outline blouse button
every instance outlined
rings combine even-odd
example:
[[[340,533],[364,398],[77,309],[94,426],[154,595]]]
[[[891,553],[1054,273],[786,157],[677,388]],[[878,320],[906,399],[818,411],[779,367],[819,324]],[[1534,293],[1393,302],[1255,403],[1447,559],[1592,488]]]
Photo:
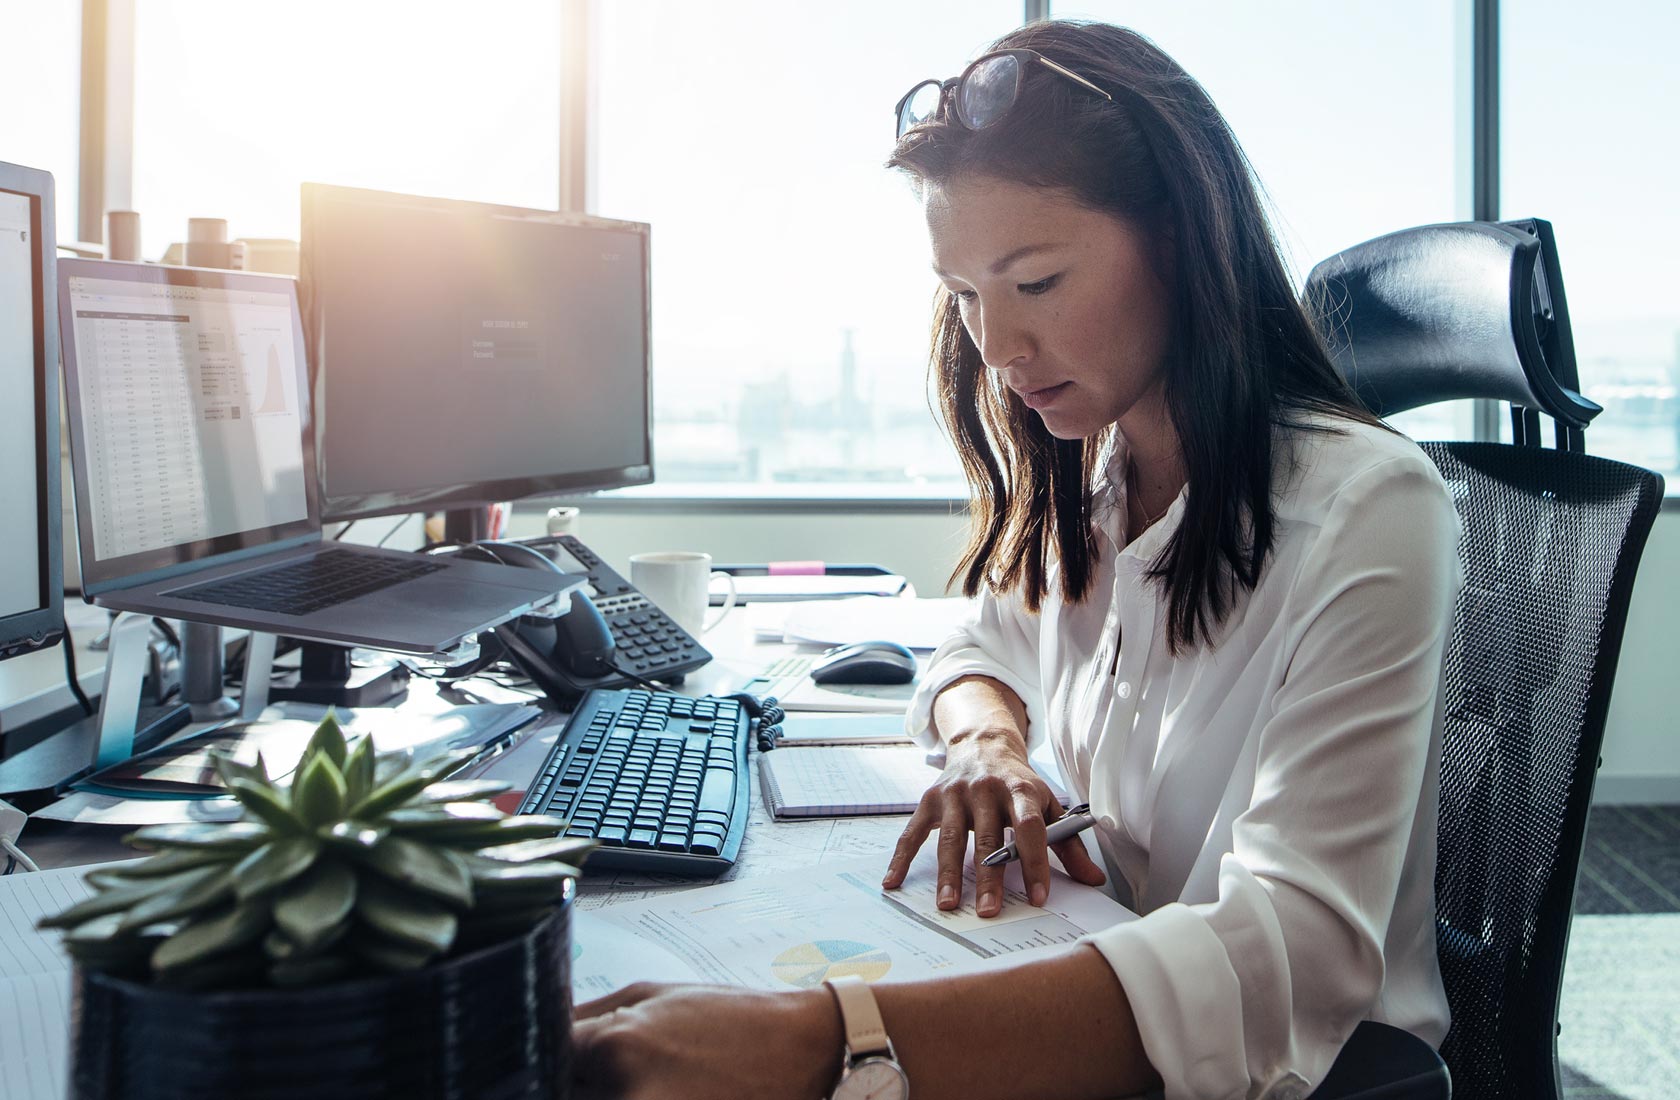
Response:
[[[1132,687],[1129,682],[1119,682],[1117,689],[1118,695],[1123,700],[1130,699],[1132,692]]]

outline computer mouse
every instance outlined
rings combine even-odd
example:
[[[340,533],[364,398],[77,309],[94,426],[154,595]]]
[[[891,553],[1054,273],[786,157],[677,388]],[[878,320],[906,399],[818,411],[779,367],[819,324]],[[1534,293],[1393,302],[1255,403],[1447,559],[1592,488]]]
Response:
[[[811,667],[809,675],[816,684],[903,684],[913,680],[917,669],[916,659],[911,650],[895,642],[876,640],[843,645],[827,650]]]

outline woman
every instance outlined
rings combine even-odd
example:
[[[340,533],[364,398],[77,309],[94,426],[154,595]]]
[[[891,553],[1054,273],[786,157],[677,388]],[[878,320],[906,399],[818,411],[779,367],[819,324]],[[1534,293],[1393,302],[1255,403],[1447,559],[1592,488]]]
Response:
[[[1440,667],[1457,574],[1455,512],[1437,472],[1417,448],[1364,413],[1338,377],[1276,254],[1244,157],[1202,89],[1148,41],[1114,26],[1038,23],[1008,35],[956,80],[922,86],[901,104],[901,137],[890,164],[909,173],[924,204],[942,293],[933,352],[944,415],[975,491],[973,536],[957,571],[980,607],[975,622],[936,653],[910,712],[911,729],[948,761],[891,856],[884,886],[899,886],[915,853],[936,830],[942,908],[960,904],[966,851],[991,852],[1013,827],[1031,902],[1042,905],[1050,884],[1044,825],[1063,811],[1026,759],[1046,739],[1075,798],[1091,803],[1106,876],[1076,838],[1054,850],[1070,876],[1111,888],[1143,918],[1097,933],[1062,955],[970,977],[877,985],[872,992],[903,1073],[924,1097],[1112,1096],[1163,1087],[1167,1097],[1297,1097],[1309,1094],[1359,1020],[1383,1019],[1438,1044],[1449,1020],[1434,953],[1433,890]],[[579,1072],[585,1095],[830,1096],[840,1075],[840,994],[638,987],[579,1009]],[[983,916],[999,912],[1001,870],[976,867],[975,903]],[[843,1080],[836,1095],[874,1095]]]

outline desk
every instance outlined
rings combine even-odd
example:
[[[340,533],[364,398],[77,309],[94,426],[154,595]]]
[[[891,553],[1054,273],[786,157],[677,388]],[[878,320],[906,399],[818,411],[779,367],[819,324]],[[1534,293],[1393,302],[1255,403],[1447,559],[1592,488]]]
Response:
[[[880,853],[883,871],[887,857],[904,824],[903,816],[823,818],[776,822],[766,810],[755,774],[749,785],[752,801],[747,828],[736,863],[718,879],[692,879],[671,875],[605,871],[585,875],[579,894],[579,908],[594,908],[609,901],[645,895],[650,892],[750,876],[772,874],[833,860]],[[690,696],[734,691],[776,658],[795,651],[795,646],[754,642],[746,613],[736,609],[702,639],[715,660],[689,675],[680,690]],[[41,867],[64,867],[129,858],[138,854],[120,842],[128,827],[73,825],[32,818],[19,843]],[[493,762],[484,775],[522,783],[532,774],[566,718],[557,713],[538,722],[518,746]],[[489,702],[530,701],[526,695],[478,679],[464,685]],[[441,705],[435,684],[417,677],[411,684],[407,706],[431,709]],[[62,691],[62,657],[54,652],[60,672],[58,683]]]

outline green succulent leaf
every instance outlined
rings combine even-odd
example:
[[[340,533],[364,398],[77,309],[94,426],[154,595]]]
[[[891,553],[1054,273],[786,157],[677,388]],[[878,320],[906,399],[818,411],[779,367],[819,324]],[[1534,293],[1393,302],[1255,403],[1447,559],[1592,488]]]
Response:
[[[225,871],[225,864],[219,863],[166,875],[139,879],[130,885],[123,885],[102,891],[53,916],[40,920],[40,927],[69,929],[109,914],[125,915],[155,897],[170,895],[197,884],[205,875]],[[113,923],[111,932],[118,930]]]
[[[317,754],[302,765],[291,791],[291,808],[298,818],[310,829],[340,820],[344,814],[347,790],[346,785],[337,765],[325,754]]]
[[[264,786],[271,785],[262,755],[259,750],[254,764],[243,764],[226,753],[218,750],[211,750],[210,757],[214,768],[225,786],[231,788],[235,780],[241,779]]]
[[[231,867],[224,865],[213,865],[183,873],[175,878],[170,888],[156,892],[146,900],[129,909],[118,926],[118,933],[135,931],[153,924],[214,906],[233,895],[234,884]]]
[[[335,947],[355,926],[354,920],[345,920],[338,925],[325,938],[312,945],[311,950],[307,951],[277,928],[271,928],[262,943],[263,953],[271,960],[302,958],[312,954],[322,954]]]
[[[292,809],[283,795],[270,785],[245,778],[237,778],[228,783],[229,791],[251,815],[274,830],[283,833],[304,831],[305,827],[299,817]]]
[[[81,920],[67,924],[62,920],[68,913],[41,922],[41,927],[68,927],[64,937],[64,944],[73,950],[79,948],[95,948],[115,943],[124,937],[118,937],[118,927],[122,918],[120,910],[94,914]]]
[[[526,906],[558,901],[563,895],[567,884],[578,876],[577,868],[553,860],[528,863],[508,863],[473,856],[469,861],[472,884],[482,909]]]
[[[435,954],[445,953],[454,942],[458,921],[454,913],[431,899],[408,890],[370,879],[364,883],[356,902],[356,916],[375,932],[408,945],[426,949]]]
[[[415,806],[392,811],[383,819],[390,823],[396,832],[406,834],[423,834],[434,828],[455,826],[464,823],[498,822],[508,818],[504,812],[487,803],[467,801]]]
[[[547,815],[524,815],[505,818],[488,827],[480,827],[466,836],[475,847],[489,847],[532,840],[544,840],[557,838],[563,834],[569,823],[563,818]]]
[[[241,860],[233,869],[236,895],[243,901],[272,890],[304,873],[314,863],[321,849],[321,842],[313,836],[293,836],[279,838],[255,850]]]
[[[350,869],[338,861],[319,861],[304,875],[283,887],[274,901],[274,924],[305,953],[312,952],[341,931],[340,926],[350,917],[357,895],[357,878]]]
[[[343,767],[343,772],[347,788],[347,800],[351,805],[360,802],[371,792],[375,784],[376,758],[372,737],[364,736],[350,753]]]
[[[486,859],[510,863],[523,863],[541,860],[553,860],[579,866],[598,845],[595,839],[556,837],[514,842],[482,849],[475,854]]]
[[[127,843],[143,849],[186,849],[228,854],[249,852],[270,839],[271,834],[267,826],[254,822],[239,821],[224,823],[199,823],[154,825],[145,827],[124,838]]]
[[[144,879],[164,876],[225,860],[226,856],[213,850],[191,849],[172,849],[118,864],[108,865],[89,872],[86,881],[103,889],[107,881],[114,885],[128,885]]]
[[[348,850],[361,849],[371,849],[387,836],[390,831],[387,827],[370,825],[359,821],[350,820],[337,822],[329,826],[317,831],[317,835],[325,842],[336,848]]]
[[[300,759],[300,765],[320,756],[326,756],[341,774],[348,755],[346,737],[334,711],[329,710],[315,730]]]
[[[474,779],[470,780],[450,780],[435,782],[423,790],[415,800],[418,803],[445,803],[461,801],[482,801],[507,792],[514,788],[509,784],[492,780]]]
[[[367,819],[377,818],[403,805],[421,793],[431,784],[458,769],[477,755],[474,749],[462,749],[410,764],[388,778],[381,778],[368,796],[352,806],[346,816]]]
[[[182,928],[161,942],[151,956],[151,964],[154,970],[161,972],[198,962],[210,956],[234,950],[259,939],[270,925],[271,915],[269,906],[263,901],[239,903],[215,915],[201,918]]]
[[[473,904],[473,889],[466,865],[461,856],[446,849],[434,848],[400,836],[390,835],[371,848],[355,853],[355,858],[387,878],[460,910]]]

